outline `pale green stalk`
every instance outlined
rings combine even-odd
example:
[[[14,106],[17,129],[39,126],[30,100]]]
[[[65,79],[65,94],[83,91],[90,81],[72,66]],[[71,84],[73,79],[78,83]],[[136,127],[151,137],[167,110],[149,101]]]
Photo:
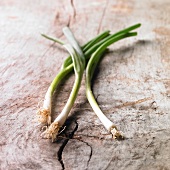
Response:
[[[122,139],[123,138],[119,131],[118,132],[117,128],[112,121],[109,120],[104,114],[99,107],[98,104],[95,99],[91,88],[91,80],[95,69],[98,64],[99,61],[103,53],[109,45],[110,45],[115,42],[125,38],[137,35],[137,33],[127,33],[123,35],[117,35],[111,39],[107,41],[106,41],[94,52],[89,61],[86,68],[86,95],[89,102],[94,111],[106,129],[112,134],[114,138]]]
[[[68,28],[64,28],[64,33],[68,40],[70,41],[71,45],[67,44],[63,46],[68,50],[68,51],[70,54],[71,55],[74,67],[75,77],[75,81],[71,92],[68,100],[64,108],[57,118],[54,121],[46,130],[42,135],[43,136],[46,138],[51,138],[53,142],[56,137],[57,137],[59,130],[64,124],[72,108],[78,93],[80,87],[83,74],[85,67],[85,59],[82,51],[79,45],[71,32]]]
[[[52,41],[58,43],[62,45],[66,44],[65,43],[59,39],[50,37],[44,34],[41,34],[42,37],[43,35],[43,37]]]

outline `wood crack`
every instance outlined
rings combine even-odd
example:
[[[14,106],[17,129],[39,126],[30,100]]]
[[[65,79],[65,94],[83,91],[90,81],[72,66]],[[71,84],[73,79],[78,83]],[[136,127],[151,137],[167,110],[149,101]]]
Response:
[[[101,29],[103,19],[105,15],[107,6],[108,6],[109,0],[107,0],[105,6],[100,20],[99,25],[97,32],[98,35]]]
[[[87,162],[87,166],[86,170],[87,170],[92,156],[93,155],[93,151],[92,147],[89,143],[82,140],[83,139],[73,138],[85,144],[89,147],[90,147],[90,151],[89,158]]]
[[[69,13],[68,24],[67,22],[67,27],[70,27],[72,20],[75,19],[76,15],[76,9],[74,3],[74,1],[72,0],[70,0],[71,7],[73,11],[73,15],[70,15]]]
[[[77,130],[78,129],[78,125],[77,121],[75,121],[75,125],[76,125],[72,132],[69,134],[67,139],[65,139],[63,143],[60,147],[57,154],[58,156],[58,160],[60,163],[63,170],[65,169],[65,166],[62,158],[62,154],[64,150],[64,149],[69,141],[69,140],[73,138],[74,134]]]
[[[69,15],[67,26],[68,27],[70,28],[71,22],[71,16]]]
[[[76,12],[77,14],[76,9],[74,4],[74,0],[70,0],[71,5],[73,10],[73,18],[77,17],[76,16]]]

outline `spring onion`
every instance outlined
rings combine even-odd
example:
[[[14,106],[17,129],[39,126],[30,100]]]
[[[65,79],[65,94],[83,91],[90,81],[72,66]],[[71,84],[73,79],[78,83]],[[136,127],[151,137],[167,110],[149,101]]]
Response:
[[[70,55],[69,57],[66,58],[59,73],[56,76],[49,87],[46,93],[43,105],[43,107],[42,107],[37,111],[38,121],[45,124],[47,123],[49,126],[51,123],[51,117],[52,101],[52,97],[56,89],[60,82],[64,79],[66,75],[72,71],[73,69],[72,59]],[[83,52],[85,52],[90,48],[89,45],[90,45],[93,47],[97,42],[101,41],[101,40],[109,35],[109,31],[105,31],[97,36],[91,40],[86,44],[83,47]],[[60,40],[55,38],[55,39],[44,34],[42,34],[42,36],[48,39],[58,43],[62,45],[66,44],[64,42]],[[92,54],[93,50],[92,50],[85,56]]]
[[[49,126],[51,123],[51,113],[52,97],[58,85],[65,77],[65,76],[73,70],[73,66],[71,56],[69,56],[64,62],[60,71],[54,79],[51,84],[46,93],[44,102],[43,107],[39,109],[37,113],[38,117],[38,120],[42,123],[47,123]],[[110,35],[110,31],[106,31],[100,34],[95,38],[93,39],[83,46],[83,51],[87,62],[91,54],[101,45],[106,41],[115,37],[116,36],[125,34],[139,27],[140,27],[141,24],[136,24],[132,26],[122,30],[112,35]],[[44,34],[42,34],[42,36],[48,39],[58,43],[64,45],[65,43],[58,39],[55,39]]]
[[[58,134],[59,130],[63,125],[64,124],[71,109],[74,103],[78,93],[83,75],[83,74],[85,67],[85,60],[84,55],[79,45],[75,39],[71,31],[66,27],[63,31],[65,35],[69,41],[71,45],[67,44],[63,46],[68,50],[72,58],[74,68],[75,76],[75,81],[71,92],[68,100],[63,110],[62,111],[54,121],[42,134],[43,137],[48,138],[52,138],[52,143]]]
[[[135,36],[138,34],[135,32],[127,32],[129,33],[122,34],[118,34],[114,37],[111,39],[106,41],[94,52],[89,61],[86,68],[86,95],[89,102],[94,111],[106,129],[112,134],[114,138],[118,139],[122,139],[123,137],[117,129],[117,128],[112,121],[109,120],[104,114],[99,107],[96,101],[92,92],[91,85],[91,80],[93,76],[94,72],[95,69],[98,64],[99,61],[103,53],[109,45],[110,45],[122,39],[133,36]]]
[[[91,80],[95,69],[100,59],[101,55],[106,49],[110,45],[115,42],[127,37],[135,36],[138,33],[134,32],[129,32],[141,26],[137,24],[110,35],[110,31],[106,31],[99,35],[95,38],[91,40],[86,44],[81,49],[74,37],[67,27],[64,31],[64,33],[70,42],[72,46],[65,44],[62,40],[52,38],[43,34],[41,35],[48,39],[58,43],[64,46],[70,54],[70,55],[64,62],[59,73],[57,75],[52,82],[46,93],[44,103],[42,108],[38,111],[39,121],[43,123],[50,125],[43,134],[46,138],[50,138],[55,139],[57,135],[59,130],[63,125],[73,105],[77,95],[80,85],[83,73],[85,66],[85,62],[89,61],[87,67],[86,74],[86,94],[89,101],[93,109],[101,121],[109,132],[112,133],[115,138],[120,138],[121,134],[117,130],[116,126],[103,114],[94,98],[93,94],[91,90]],[[75,75],[75,82],[72,91],[68,100],[63,110],[60,115],[56,118],[51,125],[51,111],[52,97],[58,85],[65,77],[69,73],[74,69]],[[92,58],[89,60],[89,59],[92,54]]]

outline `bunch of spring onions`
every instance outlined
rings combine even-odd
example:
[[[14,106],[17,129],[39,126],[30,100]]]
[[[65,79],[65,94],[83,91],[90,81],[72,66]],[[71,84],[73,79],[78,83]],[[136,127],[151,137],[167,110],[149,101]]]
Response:
[[[101,58],[107,47],[120,40],[137,35],[137,32],[131,32],[141,26],[141,24],[137,24],[122,30],[114,34],[110,34],[110,31],[106,31],[100,34],[96,37],[88,42],[88,43],[81,47],[80,46],[77,41],[70,29],[66,27],[63,30],[63,32],[70,44],[67,44],[62,41],[58,39],[55,39],[43,34],[44,37],[60,44],[67,50],[70,55],[69,57],[65,59],[60,71],[56,76],[49,87],[45,96],[43,107],[39,109],[37,113],[38,115],[38,120],[42,123],[47,124],[47,128],[41,135],[46,138],[51,138],[53,142],[56,139],[60,129],[64,124],[73,106],[79,90],[85,67],[87,64],[86,71],[86,95],[89,102],[94,111],[104,126],[108,131],[108,132],[112,134],[114,138],[120,139],[124,138],[117,129],[113,122],[106,117],[99,107],[94,97],[91,87],[91,81],[95,70]],[[62,111],[55,120],[51,123],[52,98],[56,90],[59,83],[65,78],[67,74],[71,72],[74,68],[75,80],[71,93],[65,106]]]

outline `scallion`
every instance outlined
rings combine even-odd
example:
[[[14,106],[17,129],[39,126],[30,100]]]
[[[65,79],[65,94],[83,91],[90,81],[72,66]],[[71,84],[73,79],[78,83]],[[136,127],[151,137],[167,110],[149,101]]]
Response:
[[[51,138],[53,142],[54,140],[58,134],[59,130],[63,125],[64,124],[71,109],[74,103],[78,93],[83,75],[83,74],[85,67],[85,60],[84,55],[79,45],[73,35],[71,31],[66,27],[64,30],[64,33],[71,45],[67,44],[63,46],[68,50],[72,58],[74,68],[75,76],[75,81],[71,92],[68,100],[63,110],[62,111],[50,126],[43,132],[42,136],[46,138]]]
[[[91,87],[91,80],[93,76],[94,71],[103,53],[109,45],[110,45],[122,39],[133,36],[137,35],[137,33],[135,32],[127,32],[129,33],[119,34],[118,34],[114,37],[106,41],[99,47],[97,49],[93,54],[90,59],[87,65],[86,70],[86,95],[89,102],[94,111],[106,129],[112,134],[114,138],[120,139],[124,138],[123,137],[117,129],[117,128],[112,121],[109,120],[104,114],[99,107],[94,97]]]
[[[71,56],[69,56],[64,62],[60,71],[56,76],[52,82],[45,96],[43,107],[39,109],[37,113],[38,117],[38,120],[42,123],[47,123],[49,126],[51,123],[51,113],[52,97],[59,83],[63,80],[65,76],[73,70],[73,66]],[[86,44],[83,46],[83,50],[86,61],[87,62],[90,57],[91,54],[101,45],[105,42],[112,39],[113,38],[119,35],[123,35],[139,27],[140,27],[141,24],[136,24],[132,26],[122,30],[114,34],[110,35],[110,31],[106,31],[100,34],[95,38],[91,40]],[[63,45],[65,43],[58,39],[55,39],[44,34],[41,35],[48,39]]]
[[[115,34],[110,35],[110,31],[106,31],[96,37],[83,46],[81,49],[73,35],[69,29],[67,28],[64,29],[64,33],[69,41],[71,45],[65,44],[63,41],[49,37],[43,34],[43,36],[48,39],[58,43],[64,46],[70,54],[70,55],[64,62],[59,73],[57,75],[52,82],[46,93],[44,103],[42,108],[38,112],[40,122],[50,125],[43,134],[47,138],[52,138],[53,141],[56,137],[60,128],[64,124],[69,113],[73,105],[80,87],[81,81],[85,67],[85,63],[89,60],[86,71],[86,94],[89,101],[93,109],[107,130],[112,133],[115,138],[122,138],[121,134],[117,130],[116,126],[103,114],[98,105],[95,99],[91,89],[91,80],[95,69],[99,61],[101,56],[108,46],[115,42],[125,38],[137,35],[137,33],[131,31],[141,26],[137,24],[120,31]],[[65,77],[69,73],[74,69],[75,75],[75,82],[69,98],[63,110],[55,120],[51,125],[51,109],[52,97],[58,85]],[[91,54],[93,56],[90,58]]]
[[[52,97],[56,89],[60,82],[64,79],[66,75],[72,71],[73,69],[72,59],[70,55],[69,57],[66,58],[59,73],[56,76],[49,87],[46,93],[43,105],[37,112],[39,122],[50,125],[51,123],[51,117],[52,101]],[[106,31],[100,34],[96,37],[91,40],[86,44],[83,47],[83,51],[85,51],[85,52],[90,48],[89,45],[94,46],[97,42],[101,41],[101,40],[109,35],[109,31]],[[44,34],[42,34],[42,36],[48,39],[58,43],[62,45],[66,44],[64,42],[60,40],[55,38],[55,39]],[[92,50],[87,53],[86,56],[91,54],[94,51]]]

